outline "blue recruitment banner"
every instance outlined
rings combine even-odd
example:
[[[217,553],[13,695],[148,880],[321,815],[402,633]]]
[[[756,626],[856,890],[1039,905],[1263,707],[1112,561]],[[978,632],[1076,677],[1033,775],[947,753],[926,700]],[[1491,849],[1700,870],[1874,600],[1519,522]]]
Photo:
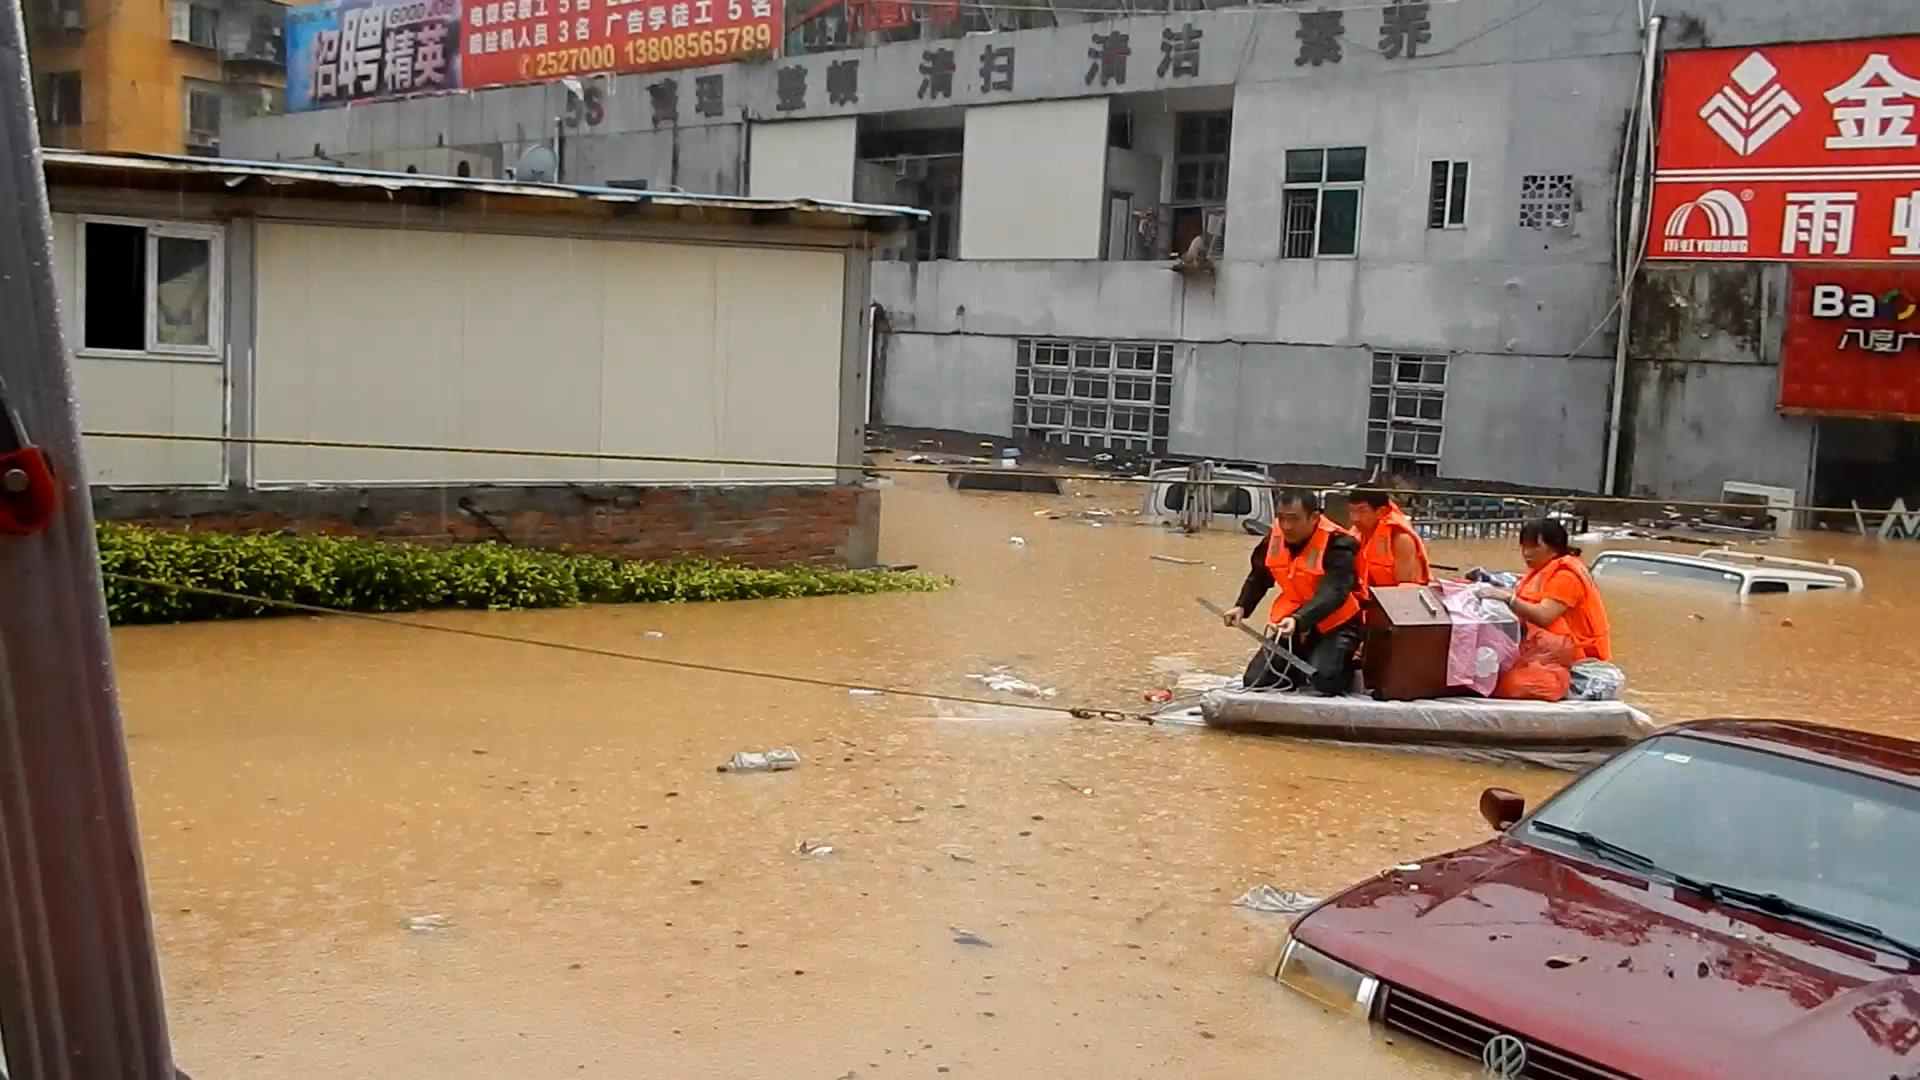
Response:
[[[286,13],[287,64],[286,111],[296,112],[460,87],[461,0],[331,0],[325,3],[292,7]]]

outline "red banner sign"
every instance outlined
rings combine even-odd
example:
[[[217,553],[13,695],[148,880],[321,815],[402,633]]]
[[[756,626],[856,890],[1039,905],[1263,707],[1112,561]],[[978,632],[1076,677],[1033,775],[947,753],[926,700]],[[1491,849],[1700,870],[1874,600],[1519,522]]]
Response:
[[[1920,419],[1920,269],[1805,266],[1792,269],[1788,316],[1782,360],[1780,408],[1784,411],[1881,418]]]
[[[1671,53],[1665,63],[1649,254],[1654,259],[1773,261],[1920,261],[1920,36]]]
[[[711,65],[776,52],[782,35],[783,0],[465,0],[462,52],[462,82],[468,86],[537,81],[585,75],[632,72]]]

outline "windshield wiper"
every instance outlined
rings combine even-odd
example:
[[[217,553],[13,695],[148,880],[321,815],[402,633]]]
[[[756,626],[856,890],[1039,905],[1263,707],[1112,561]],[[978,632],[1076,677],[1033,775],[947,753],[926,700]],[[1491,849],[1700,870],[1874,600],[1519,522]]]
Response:
[[[1793,918],[1870,940],[1915,961],[1920,961],[1920,946],[1891,935],[1877,926],[1809,906],[1776,893],[1766,893],[1713,882],[1699,882],[1692,886],[1710,899],[1731,902],[1769,913]]]
[[[1600,837],[1592,832],[1574,829],[1535,819],[1529,823],[1529,828],[1567,839],[1586,850],[1615,862],[1704,894],[1710,894],[1714,886],[1668,869],[1644,854]]]
[[[1537,820],[1529,822],[1529,828],[1566,839],[1593,853],[1696,892],[1712,901],[1732,903],[1773,914],[1793,918],[1867,939],[1916,961],[1920,961],[1920,946],[1896,937],[1873,925],[1815,908],[1775,893],[1766,893],[1694,878],[1668,870],[1646,855],[1588,832]]]

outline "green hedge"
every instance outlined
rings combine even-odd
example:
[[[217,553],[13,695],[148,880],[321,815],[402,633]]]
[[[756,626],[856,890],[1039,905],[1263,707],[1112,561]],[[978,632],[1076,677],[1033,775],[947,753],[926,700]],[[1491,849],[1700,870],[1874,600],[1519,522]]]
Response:
[[[396,612],[438,608],[505,609],[561,607],[584,603],[713,601],[938,590],[951,582],[924,574],[889,571],[855,571],[806,567],[760,569],[707,561],[652,563],[525,549],[496,544],[432,547],[340,537],[183,532],[101,523],[97,534],[103,572],[294,603],[363,612]],[[281,609],[107,578],[105,588],[110,621],[116,624],[164,623],[275,614]]]

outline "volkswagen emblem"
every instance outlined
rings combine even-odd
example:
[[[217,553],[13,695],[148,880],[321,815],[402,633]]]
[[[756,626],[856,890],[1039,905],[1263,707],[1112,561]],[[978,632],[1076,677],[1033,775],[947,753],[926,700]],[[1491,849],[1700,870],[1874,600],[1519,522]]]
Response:
[[[1486,1076],[1495,1080],[1517,1080],[1522,1076],[1528,1061],[1527,1047],[1520,1039],[1508,1034],[1500,1034],[1489,1040],[1483,1048],[1482,1060]]]

